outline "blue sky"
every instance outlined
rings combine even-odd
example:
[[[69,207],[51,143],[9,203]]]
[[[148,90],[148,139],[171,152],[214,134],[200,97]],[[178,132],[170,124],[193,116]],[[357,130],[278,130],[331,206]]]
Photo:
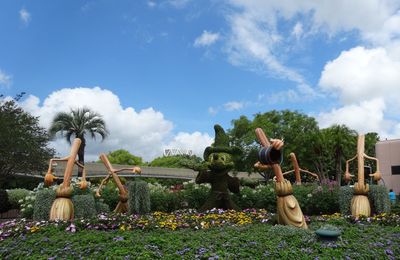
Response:
[[[42,126],[47,127],[56,112],[85,105],[102,114],[110,128],[110,137],[102,143],[93,141],[88,147],[89,158],[95,159],[98,153],[123,148],[148,160],[161,155],[164,148],[186,148],[200,154],[213,138],[213,124],[218,123],[227,128],[231,127],[230,121],[244,115],[251,117],[256,113],[277,109],[297,110],[316,117],[321,127],[344,123],[360,132],[376,131],[384,138],[400,138],[399,104],[400,90],[400,2],[379,0],[361,1],[273,1],[217,0],[101,1],[1,1],[0,6],[0,93],[11,97],[24,90],[27,94],[21,105],[30,112],[40,117]],[[51,143],[62,154],[67,152],[69,145],[60,140]]]

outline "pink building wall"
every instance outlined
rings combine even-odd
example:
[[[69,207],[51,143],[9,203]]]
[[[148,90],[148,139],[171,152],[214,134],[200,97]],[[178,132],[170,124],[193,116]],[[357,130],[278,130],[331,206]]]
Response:
[[[376,152],[376,156],[379,160],[380,164],[380,170],[385,184],[388,189],[392,189],[396,194],[400,194],[400,139],[396,139],[392,140],[388,140],[380,141],[376,144],[375,148]]]

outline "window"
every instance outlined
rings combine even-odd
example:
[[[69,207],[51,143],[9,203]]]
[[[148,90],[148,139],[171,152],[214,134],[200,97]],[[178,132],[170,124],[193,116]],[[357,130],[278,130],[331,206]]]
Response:
[[[400,175],[400,165],[393,165],[395,166],[391,166],[392,175]]]

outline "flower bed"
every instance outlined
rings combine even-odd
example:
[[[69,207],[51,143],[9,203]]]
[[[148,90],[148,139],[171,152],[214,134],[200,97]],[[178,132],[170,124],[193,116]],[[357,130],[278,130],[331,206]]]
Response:
[[[81,258],[100,259],[216,259],[261,259],[266,258],[283,259],[396,259],[400,253],[400,227],[397,222],[382,222],[382,215],[369,220],[361,218],[357,220],[337,214],[311,218],[308,230],[273,224],[273,215],[264,211],[248,210],[239,212],[216,210],[204,213],[189,210],[176,212],[172,214],[157,212],[143,216],[112,215],[100,214],[95,218],[88,220],[77,219],[73,222],[30,222],[23,220],[3,223],[0,230],[10,232],[6,239],[0,242],[0,254],[3,259],[77,259]],[[327,226],[337,227],[341,232],[340,239],[333,241],[322,241],[317,238],[314,231]]]

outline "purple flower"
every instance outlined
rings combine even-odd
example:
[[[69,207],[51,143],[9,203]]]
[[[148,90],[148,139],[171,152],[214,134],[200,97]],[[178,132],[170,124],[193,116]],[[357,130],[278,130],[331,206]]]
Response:
[[[67,232],[75,233],[76,231],[76,227],[72,222],[66,229]]]
[[[116,237],[112,239],[115,241],[120,241],[124,240],[124,237]]]
[[[191,248],[186,248],[188,247],[184,248],[185,249],[178,251],[180,250],[176,251],[176,254],[183,255],[187,252],[191,250]]]
[[[392,256],[393,255],[393,251],[391,249],[387,248],[388,249],[384,249],[386,250],[384,251],[386,255],[388,255]]]

